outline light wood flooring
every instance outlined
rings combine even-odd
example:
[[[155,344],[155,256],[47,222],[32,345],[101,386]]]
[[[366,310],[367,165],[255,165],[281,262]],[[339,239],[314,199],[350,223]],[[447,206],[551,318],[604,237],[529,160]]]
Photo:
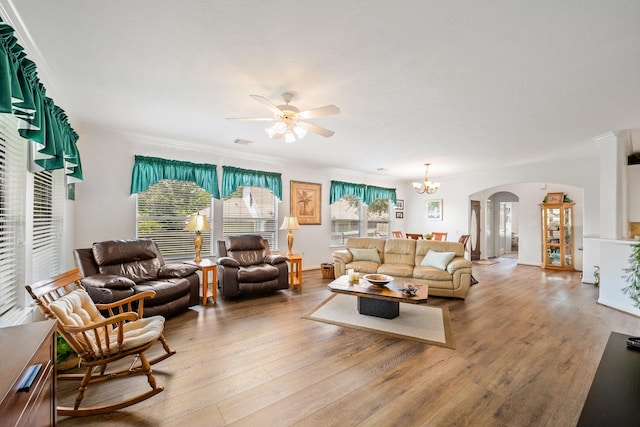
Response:
[[[472,287],[466,300],[430,297],[429,305],[449,307],[455,346],[453,350],[300,318],[330,295],[320,270],[305,271],[303,292],[282,291],[267,296],[237,300],[219,300],[217,305],[198,306],[183,315],[167,320],[165,335],[178,354],[153,367],[158,382],[166,391],[133,407],[102,416],[79,418],[59,418],[59,426],[353,426],[575,426],[611,330],[640,336],[640,319],[597,304],[598,288],[580,282],[579,273],[557,272],[518,264],[512,259],[502,258],[494,265],[474,265],[473,273],[480,283]],[[144,376],[98,384],[87,391],[87,402],[96,396],[106,399],[146,389]],[[71,405],[69,383],[58,383],[58,402]]]

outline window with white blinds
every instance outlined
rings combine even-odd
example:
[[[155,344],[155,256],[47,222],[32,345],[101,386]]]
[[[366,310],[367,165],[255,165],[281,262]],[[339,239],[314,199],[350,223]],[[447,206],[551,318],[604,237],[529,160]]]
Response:
[[[33,262],[32,273],[34,282],[50,277],[60,272],[63,213],[63,206],[65,194],[65,184],[64,171],[62,169],[53,171],[42,171],[34,173],[33,225],[33,246],[32,250]]]
[[[10,317],[12,313],[18,310],[18,290],[23,291],[24,269],[24,248],[26,204],[26,172],[28,144],[17,134],[17,123],[15,118],[6,114],[0,114],[0,121],[0,318]]]
[[[332,222],[331,241],[331,246],[344,246],[347,240],[352,237],[360,237],[360,229],[362,221],[364,203],[356,196],[350,195],[346,195],[330,205],[330,209]]]
[[[223,200],[223,234],[225,238],[231,235],[240,235],[253,234],[260,235],[268,241],[271,249],[277,248],[277,210],[276,197],[269,189],[257,187],[241,186],[232,194]]]
[[[173,180],[162,180],[144,191],[137,194],[137,202],[136,235],[140,238],[150,238],[156,242],[164,258],[171,259],[192,259],[195,253],[194,244],[195,232],[183,231],[190,215],[197,214],[205,215],[211,225],[213,222],[212,196],[193,182]],[[201,233],[203,240],[201,251],[201,257],[211,256],[213,252],[213,226],[211,231]]]

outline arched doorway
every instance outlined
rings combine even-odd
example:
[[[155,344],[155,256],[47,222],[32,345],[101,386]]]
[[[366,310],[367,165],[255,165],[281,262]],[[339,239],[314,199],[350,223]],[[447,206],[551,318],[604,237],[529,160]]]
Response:
[[[504,191],[492,194],[487,200],[487,258],[505,257],[518,258],[519,244],[519,200],[518,196],[510,192]]]

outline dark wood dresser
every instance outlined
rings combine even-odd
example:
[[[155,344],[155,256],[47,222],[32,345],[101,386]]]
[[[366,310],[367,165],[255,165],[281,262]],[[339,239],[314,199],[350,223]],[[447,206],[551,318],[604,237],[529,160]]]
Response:
[[[0,378],[0,425],[5,426],[55,426],[56,422],[55,376],[56,340],[56,321],[48,320],[12,327],[0,328],[0,364],[2,371]]]
[[[640,425],[640,351],[628,349],[626,345],[626,341],[629,335],[612,332],[605,349],[583,408],[577,425],[581,427],[594,426],[635,426]]]

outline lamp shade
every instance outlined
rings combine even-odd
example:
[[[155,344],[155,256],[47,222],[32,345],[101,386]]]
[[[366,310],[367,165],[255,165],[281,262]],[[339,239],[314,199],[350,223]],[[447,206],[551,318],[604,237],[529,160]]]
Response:
[[[282,224],[280,228],[282,230],[296,230],[300,228],[297,218],[298,217],[292,216],[285,216]]]
[[[197,214],[191,216],[187,224],[184,229],[184,231],[211,231],[210,225],[208,221],[206,216]]]

